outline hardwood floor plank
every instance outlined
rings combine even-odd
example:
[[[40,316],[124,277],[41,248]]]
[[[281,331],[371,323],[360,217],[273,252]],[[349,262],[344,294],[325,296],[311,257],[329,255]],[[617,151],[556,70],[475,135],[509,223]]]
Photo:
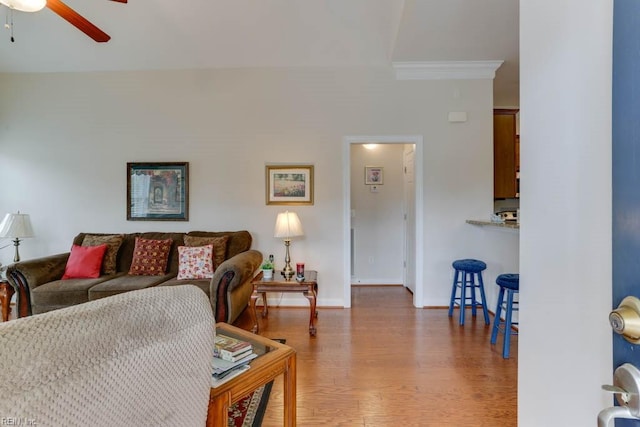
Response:
[[[405,288],[398,286],[354,286],[352,290],[352,309],[320,308],[316,325],[318,329],[315,339],[308,335],[309,309],[269,307],[269,318],[259,318],[261,335],[273,338],[284,338],[297,352],[297,421],[299,426],[428,426],[517,427],[517,336],[512,336],[511,359],[502,359],[502,337],[494,347],[489,343],[491,328],[483,323],[481,312],[475,320],[468,309],[464,326],[458,326],[456,311],[450,319],[446,309],[417,309],[412,306],[412,296]],[[283,421],[283,389],[281,380],[276,379],[263,422],[263,427],[280,426]],[[252,327],[249,314],[245,312],[235,324],[249,331]]]

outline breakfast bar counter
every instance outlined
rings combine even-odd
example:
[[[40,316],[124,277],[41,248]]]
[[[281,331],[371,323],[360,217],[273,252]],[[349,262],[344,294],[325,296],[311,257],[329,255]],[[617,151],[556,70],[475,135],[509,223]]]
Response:
[[[519,273],[520,259],[520,224],[516,221],[499,221],[488,219],[465,220],[465,224],[461,226],[465,239],[464,244],[456,254],[457,258],[473,258],[486,262],[487,268],[482,274],[484,283],[487,307],[495,313],[500,289],[496,281],[499,275],[507,273]]]
[[[503,228],[519,230],[520,226],[519,222],[513,221],[497,222],[478,220],[466,220],[466,223],[474,225],[483,226],[487,226]]]

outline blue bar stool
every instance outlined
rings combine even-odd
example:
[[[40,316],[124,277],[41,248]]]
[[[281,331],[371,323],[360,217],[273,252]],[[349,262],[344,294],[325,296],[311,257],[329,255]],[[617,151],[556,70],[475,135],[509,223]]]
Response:
[[[504,333],[503,346],[503,358],[509,358],[510,348],[510,338],[512,334],[517,335],[517,332],[512,331],[512,326],[519,324],[516,322],[512,322],[512,315],[513,311],[518,311],[518,301],[514,301],[514,295],[519,293],[519,274],[502,274],[497,277],[496,282],[500,288],[492,333],[491,338],[491,344],[496,344],[498,332]],[[503,307],[506,310],[504,322],[501,318]],[[503,298],[506,290],[506,302]]]
[[[452,316],[454,307],[458,305],[460,309],[459,318],[459,324],[464,326],[465,314],[465,308],[471,306],[473,318],[476,316],[477,307],[482,307],[486,325],[490,324],[482,276],[482,271],[486,269],[486,264],[482,261],[471,259],[461,259],[453,262],[452,265],[455,270],[452,289],[448,316]],[[477,301],[477,294],[476,290],[480,291],[481,300]],[[460,289],[460,296],[457,296],[457,289]]]

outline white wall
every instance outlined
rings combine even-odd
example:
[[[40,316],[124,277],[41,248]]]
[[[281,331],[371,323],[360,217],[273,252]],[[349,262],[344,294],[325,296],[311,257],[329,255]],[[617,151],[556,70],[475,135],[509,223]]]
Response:
[[[367,284],[402,284],[403,272],[403,224],[403,154],[404,144],[376,144],[371,150],[355,143],[351,148],[351,210],[354,214],[351,219],[351,226],[354,230],[354,267],[352,283]],[[365,166],[383,167],[383,185],[377,185],[378,192],[371,192],[371,185],[365,185],[364,176]]]
[[[607,321],[611,305],[611,108],[612,2],[607,0],[585,2],[577,0],[521,1],[521,223],[520,242],[521,268],[519,360],[519,425],[523,427],[595,426],[598,411],[611,404],[611,396],[601,390],[600,385],[611,383],[612,371],[611,331]]]
[[[307,234],[291,244],[292,262],[304,261],[307,268],[320,271],[319,305],[342,306],[344,299],[344,258],[342,238],[344,205],[343,194],[342,145],[344,135],[424,135],[424,203],[424,275],[425,299],[434,305],[445,305],[449,299],[451,260],[474,253],[489,257],[492,249],[479,240],[469,240],[468,218],[485,218],[492,209],[492,81],[395,81],[391,68],[252,69],[56,74],[0,75],[0,178],[3,183],[0,212],[20,210],[31,214],[37,237],[24,242],[20,249],[24,259],[68,250],[73,236],[82,231],[124,232],[152,230],[226,230],[247,229],[254,235],[254,247],[283,263],[284,245],[272,236],[276,214],[285,208],[264,205],[264,165],[273,162],[311,163],[315,164],[315,205],[296,208]],[[190,161],[190,222],[126,222],[126,165],[128,161]],[[467,111],[467,123],[448,123],[448,111]],[[306,306],[306,298],[289,293],[282,302]],[[0,261],[7,263],[12,258],[11,249],[0,251]]]

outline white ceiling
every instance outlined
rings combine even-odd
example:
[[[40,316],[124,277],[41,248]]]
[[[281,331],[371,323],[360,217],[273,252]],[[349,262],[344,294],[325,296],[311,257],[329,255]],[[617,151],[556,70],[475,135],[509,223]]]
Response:
[[[96,43],[47,8],[37,13],[13,12],[15,42],[11,43],[9,30],[0,31],[0,72],[39,72],[238,67],[341,66],[387,66],[394,61],[434,61],[505,60],[495,76],[495,105],[518,106],[518,0],[194,0],[179,2],[172,0],[131,0],[126,4],[103,0],[64,0],[67,4],[111,36],[109,43]],[[1,6],[1,13],[9,17],[8,8]]]

